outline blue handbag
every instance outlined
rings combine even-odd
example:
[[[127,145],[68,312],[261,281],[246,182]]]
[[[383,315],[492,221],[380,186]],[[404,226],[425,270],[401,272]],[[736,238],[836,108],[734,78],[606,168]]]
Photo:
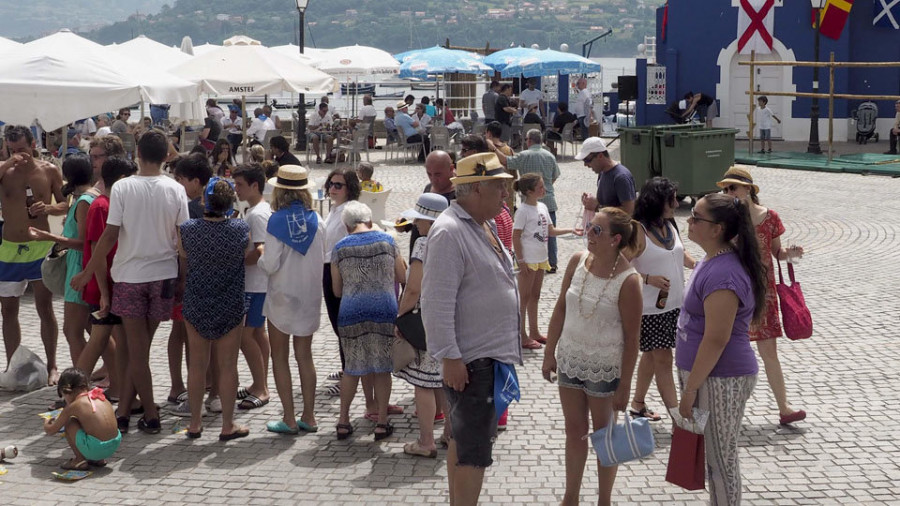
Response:
[[[616,424],[616,418],[614,410],[610,416],[610,421],[608,425],[591,434],[590,438],[600,464],[606,467],[614,466],[624,462],[643,458],[653,453],[655,446],[652,430],[648,418],[631,419],[627,412],[623,412],[624,418],[624,424]]]

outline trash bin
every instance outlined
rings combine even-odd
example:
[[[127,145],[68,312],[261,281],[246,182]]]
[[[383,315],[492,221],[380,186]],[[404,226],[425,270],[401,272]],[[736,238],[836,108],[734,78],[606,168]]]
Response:
[[[735,135],[739,130],[727,128],[694,128],[690,129],[654,128],[655,144],[658,154],[658,166],[662,175],[678,183],[679,195],[697,197],[718,191],[716,183],[734,162]]]
[[[652,157],[654,150],[652,145],[655,141],[652,125],[643,127],[618,127],[621,163],[632,173],[636,186],[635,190],[639,191],[647,179],[660,173],[653,171]]]

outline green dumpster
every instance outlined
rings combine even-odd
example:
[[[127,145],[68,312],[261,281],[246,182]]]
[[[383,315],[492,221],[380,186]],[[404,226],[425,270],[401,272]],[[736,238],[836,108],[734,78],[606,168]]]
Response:
[[[646,180],[655,175],[652,162],[653,146],[655,139],[652,126],[644,127],[618,127],[620,150],[621,163],[633,174],[637,192],[641,188]]]
[[[654,128],[655,141],[654,146],[657,150],[661,175],[678,182],[679,195],[696,197],[718,191],[716,183],[734,162],[735,135],[739,130],[728,128],[696,128],[688,130],[663,128]]]

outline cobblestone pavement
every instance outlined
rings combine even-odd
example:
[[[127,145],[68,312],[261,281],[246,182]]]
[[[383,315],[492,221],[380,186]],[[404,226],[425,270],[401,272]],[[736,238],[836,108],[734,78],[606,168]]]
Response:
[[[814,338],[802,342],[779,341],[790,401],[810,414],[796,431],[778,427],[774,399],[762,375],[748,406],[740,442],[745,504],[897,504],[900,499],[900,433],[891,419],[900,397],[891,364],[900,363],[900,348],[896,344],[898,317],[895,295],[899,281],[900,181],[883,177],[762,169],[754,170],[764,203],[779,211],[787,229],[784,242],[803,245],[808,253],[796,269],[815,320]],[[177,419],[164,417],[162,434],[150,437],[133,430],[108,466],[82,482],[56,482],[50,475],[70,452],[62,439],[43,435],[38,415],[56,397],[53,388],[22,395],[0,394],[0,445],[17,444],[21,455],[5,464],[8,473],[0,477],[2,504],[107,503],[365,504],[438,503],[447,502],[444,451],[435,461],[404,456],[401,445],[416,438],[412,387],[395,380],[392,401],[406,407],[406,414],[393,417],[395,436],[377,445],[372,438],[373,424],[364,419],[361,401],[351,409],[355,435],[345,442],[333,438],[339,398],[324,395],[327,374],[338,369],[336,341],[323,312],[323,323],[313,342],[319,384],[316,404],[321,433],[289,437],[266,433],[264,422],[281,418],[281,409],[270,379],[273,402],[261,409],[238,414],[238,421],[250,425],[251,437],[226,444],[217,441],[218,419],[208,419],[204,438],[191,442],[171,430]],[[508,430],[499,436],[482,497],[484,504],[555,504],[564,491],[564,431],[557,389],[539,376],[542,352],[528,351],[520,372],[523,400],[511,408]],[[650,458],[621,466],[614,493],[618,504],[703,504],[706,494],[687,492],[663,481],[670,440],[668,422],[654,424],[657,450]],[[422,167],[397,164],[378,164],[375,177],[393,191],[388,204],[390,216],[412,205],[427,180]],[[575,220],[580,192],[591,191],[595,178],[581,163],[568,159],[557,184],[560,226],[567,227]],[[163,324],[151,351],[157,399],[165,399],[168,389],[165,340],[170,326]],[[24,344],[42,354],[36,317],[29,294],[22,308]],[[549,275],[540,306],[542,328],[546,328],[563,276]],[[585,503],[597,502],[596,464],[589,461],[581,496]],[[582,245],[580,240],[560,240],[560,264]],[[683,231],[689,210],[686,202],[676,214]],[[312,176],[324,178],[330,166],[316,165]],[[65,342],[60,331],[60,362],[67,365]],[[655,389],[651,387],[650,406],[662,406]],[[242,360],[240,378],[248,385],[249,374]],[[295,379],[295,402],[299,402],[299,381]]]

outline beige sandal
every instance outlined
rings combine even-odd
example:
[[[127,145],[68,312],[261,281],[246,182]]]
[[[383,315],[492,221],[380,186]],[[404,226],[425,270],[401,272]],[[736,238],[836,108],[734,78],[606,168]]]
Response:
[[[428,450],[420,446],[419,441],[409,443],[405,444],[403,448],[405,454],[415,456],[419,456],[429,458],[437,458],[437,449]]]

